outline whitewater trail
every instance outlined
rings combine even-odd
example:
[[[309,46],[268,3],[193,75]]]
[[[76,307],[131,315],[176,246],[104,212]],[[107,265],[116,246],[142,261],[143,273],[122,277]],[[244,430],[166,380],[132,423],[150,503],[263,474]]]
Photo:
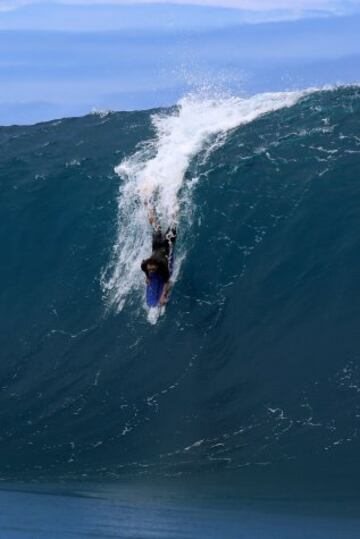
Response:
[[[144,280],[140,267],[142,260],[151,254],[151,231],[147,218],[146,203],[154,205],[161,224],[166,228],[173,219],[179,220],[185,217],[179,213],[190,206],[183,204],[185,197],[189,204],[189,193],[182,192],[186,172],[192,159],[208,144],[208,156],[212,150],[225,142],[227,132],[243,124],[251,122],[264,114],[294,105],[302,97],[313,90],[302,91],[270,93],[259,94],[248,98],[230,97],[219,99],[205,99],[192,95],[184,97],[171,112],[154,114],[152,120],[156,134],[154,140],[144,143],[141,148],[131,156],[124,159],[115,169],[122,181],[118,198],[118,224],[112,259],[102,276],[102,286],[111,306],[115,308],[117,312],[121,311],[127,299],[135,299],[139,303],[139,295],[144,293]],[[176,271],[178,275],[180,257],[178,257]]]

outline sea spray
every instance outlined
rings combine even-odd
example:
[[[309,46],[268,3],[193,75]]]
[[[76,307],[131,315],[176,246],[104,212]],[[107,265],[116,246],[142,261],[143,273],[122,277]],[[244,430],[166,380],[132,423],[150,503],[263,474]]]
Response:
[[[192,158],[208,145],[207,158],[213,149],[225,143],[226,133],[239,126],[250,122],[266,113],[293,105],[309,91],[265,93],[246,98],[230,97],[219,99],[203,99],[195,95],[189,95],[180,100],[175,110],[169,113],[158,113],[151,116],[156,135],[154,139],[143,144],[141,148],[131,156],[124,159],[114,170],[122,179],[118,200],[118,225],[112,260],[102,275],[102,285],[111,305],[118,311],[122,309],[127,298],[131,298],[133,292],[141,292],[143,288],[143,281],[140,268],[141,261],[151,253],[151,232],[147,219],[148,203],[155,207],[160,222],[165,229],[173,220],[180,221],[181,200],[189,200],[189,192],[185,191],[179,196],[184,185],[184,178]],[[176,274],[180,273],[178,261]],[[137,301],[141,297],[137,294]]]

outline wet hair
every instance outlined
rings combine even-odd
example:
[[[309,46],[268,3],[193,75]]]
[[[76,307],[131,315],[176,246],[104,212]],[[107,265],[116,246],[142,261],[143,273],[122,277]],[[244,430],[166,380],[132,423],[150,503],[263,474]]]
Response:
[[[148,268],[149,265],[153,265],[155,269],[154,271],[160,275],[163,278],[164,282],[168,282],[170,275],[168,265],[166,259],[160,256],[155,253],[153,253],[150,257],[142,262],[141,266],[142,272],[143,270],[147,276],[149,271]]]
[[[150,258],[146,260],[146,266],[151,265],[158,267],[159,265],[159,261],[154,257],[150,257]]]

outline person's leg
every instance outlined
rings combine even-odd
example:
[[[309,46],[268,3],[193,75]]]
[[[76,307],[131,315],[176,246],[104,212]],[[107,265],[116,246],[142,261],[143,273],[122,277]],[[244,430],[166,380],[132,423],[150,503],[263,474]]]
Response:
[[[165,237],[168,242],[170,246],[173,246],[175,243],[177,236],[177,231],[176,226],[177,225],[173,224],[167,230],[165,234]]]
[[[153,228],[155,231],[159,231],[160,229],[161,228],[154,208],[150,206],[149,208],[148,204],[145,204],[148,210],[148,219],[150,224]]]
[[[173,271],[174,257],[174,245],[176,241],[177,235],[177,231],[175,223],[166,230],[165,237],[166,238],[168,246],[168,266],[170,274],[171,275]]]
[[[159,228],[153,231],[152,240],[152,250],[155,251],[162,247],[164,242],[164,237],[162,233],[160,226]]]

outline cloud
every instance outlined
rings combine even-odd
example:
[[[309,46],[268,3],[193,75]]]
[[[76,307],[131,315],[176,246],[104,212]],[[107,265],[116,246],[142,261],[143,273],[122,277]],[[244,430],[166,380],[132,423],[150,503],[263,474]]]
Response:
[[[213,7],[223,7],[236,8],[240,10],[254,11],[256,12],[260,11],[285,10],[290,12],[299,11],[322,11],[332,13],[346,13],[360,9],[360,0],[154,0],[51,0],[0,0],[0,11],[7,11],[14,10],[27,5],[36,4],[49,4],[82,5],[86,6],[97,5],[124,5],[147,4],[155,3],[160,4],[170,4],[199,5]]]

